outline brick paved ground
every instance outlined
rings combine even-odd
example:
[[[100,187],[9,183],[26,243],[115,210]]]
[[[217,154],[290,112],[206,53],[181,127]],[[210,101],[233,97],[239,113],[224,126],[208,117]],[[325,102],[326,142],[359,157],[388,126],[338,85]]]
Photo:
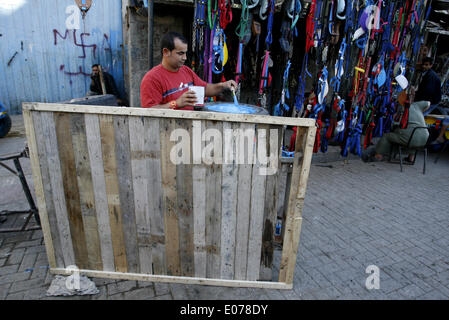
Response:
[[[386,163],[365,164],[357,159],[324,163],[317,161],[312,165],[305,204],[300,245],[295,274],[293,290],[240,289],[193,285],[161,284],[146,282],[93,279],[100,291],[98,295],[90,297],[48,298],[46,292],[53,277],[49,272],[41,230],[11,234],[0,234],[0,299],[81,299],[141,299],[154,300],[191,299],[224,299],[228,300],[265,299],[279,300],[296,299],[449,299],[449,211],[446,207],[449,187],[449,155],[445,154],[436,165],[432,162],[434,155],[429,156],[426,176],[422,174],[422,155],[415,166],[405,166],[403,174],[398,165]],[[17,179],[0,167],[0,210],[27,209],[27,204]],[[365,284],[367,278],[366,267],[376,265],[380,271],[380,289],[367,291]],[[0,140],[0,154],[21,150],[24,139],[19,136]],[[29,164],[23,163],[28,179],[32,187]],[[281,251],[276,251],[278,265]],[[12,217],[7,223],[14,223]]]

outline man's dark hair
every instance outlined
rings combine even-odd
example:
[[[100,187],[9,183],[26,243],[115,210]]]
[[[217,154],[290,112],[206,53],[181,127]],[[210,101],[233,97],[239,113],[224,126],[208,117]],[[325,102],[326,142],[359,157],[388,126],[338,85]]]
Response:
[[[165,48],[166,48],[171,51],[175,49],[175,47],[174,43],[176,38],[180,40],[182,43],[186,44],[188,43],[184,36],[176,32],[169,32],[163,36],[161,40],[161,51]]]
[[[92,68],[97,67],[99,67],[99,64],[94,64],[93,63]]]
[[[429,63],[431,65],[433,65],[433,59],[429,57],[424,57],[422,61],[422,64]]]

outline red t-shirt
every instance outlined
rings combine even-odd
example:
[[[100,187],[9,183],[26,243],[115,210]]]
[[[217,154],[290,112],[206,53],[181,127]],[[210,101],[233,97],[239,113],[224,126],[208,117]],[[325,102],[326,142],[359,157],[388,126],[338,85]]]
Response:
[[[208,83],[199,78],[188,66],[183,66],[176,72],[169,71],[160,64],[149,71],[143,78],[141,84],[141,107],[148,108],[157,105],[169,103],[170,101],[175,100],[179,97],[191,86],[201,86],[206,87]],[[194,110],[193,106],[187,106],[181,109],[184,110]]]

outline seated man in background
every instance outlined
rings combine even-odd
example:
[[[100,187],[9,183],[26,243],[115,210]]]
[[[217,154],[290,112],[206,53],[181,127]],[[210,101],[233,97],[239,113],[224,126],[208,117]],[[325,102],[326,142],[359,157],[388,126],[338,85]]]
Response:
[[[444,118],[446,119],[442,120],[442,124],[438,137],[431,143],[434,144],[441,144],[445,142],[445,133],[449,126],[449,118]]]
[[[426,127],[426,125],[423,113],[425,111],[430,107],[430,101],[418,101],[412,103],[409,108],[408,124],[406,129],[397,128],[393,131],[382,136],[382,137],[376,145],[368,148],[362,153],[362,159],[364,162],[383,161],[387,156],[387,160],[391,155],[394,144],[406,146],[413,132],[414,128],[419,127]],[[417,129],[410,144],[410,148],[424,146],[427,142],[429,135],[428,129]],[[414,163],[414,154],[409,150],[404,151],[408,153],[408,157],[404,159],[407,162]]]
[[[106,92],[103,92],[100,76],[100,65],[94,64],[92,67],[91,81],[90,90],[87,94],[87,96],[100,95],[107,94],[111,94],[115,96],[119,105],[123,105],[123,100],[121,99],[113,77],[108,72],[102,71]]]

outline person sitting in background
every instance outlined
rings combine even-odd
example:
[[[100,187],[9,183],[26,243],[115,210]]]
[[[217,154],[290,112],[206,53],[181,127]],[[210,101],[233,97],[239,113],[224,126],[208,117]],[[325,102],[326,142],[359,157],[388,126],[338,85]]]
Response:
[[[449,118],[444,118],[446,119],[442,120],[442,124],[439,135],[438,136],[432,143],[433,144],[441,144],[445,142],[445,135],[447,128],[448,130],[449,124]]]
[[[118,104],[121,105],[124,103],[121,98],[114,80],[113,76],[107,72],[102,71],[106,92],[103,92],[100,76],[100,65],[95,63],[92,67],[91,81],[90,90],[87,94],[89,96],[97,95],[110,94],[114,95],[117,99]]]
[[[419,127],[426,127],[426,125],[423,112],[424,112],[430,107],[431,103],[430,101],[418,101],[410,104],[409,110],[408,123],[407,127],[404,129],[398,128],[393,131],[382,136],[382,137],[377,144],[366,149],[362,154],[362,160],[365,162],[382,161],[391,156],[395,144],[406,146],[413,132],[414,128]],[[414,134],[410,146],[411,148],[426,145],[429,135],[428,130],[418,129]],[[408,157],[404,159],[405,162],[412,163],[414,162],[414,153],[407,149]],[[405,94],[398,98],[400,104],[409,103],[408,101],[404,101],[407,97]]]

